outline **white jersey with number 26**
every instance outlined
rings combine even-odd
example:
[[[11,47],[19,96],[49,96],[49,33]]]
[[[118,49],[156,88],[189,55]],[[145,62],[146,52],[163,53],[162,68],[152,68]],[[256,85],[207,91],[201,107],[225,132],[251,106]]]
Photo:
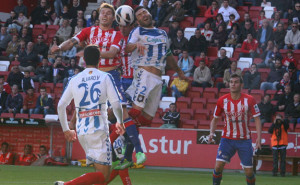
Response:
[[[120,102],[120,96],[113,79],[111,75],[107,73],[101,71],[95,68],[87,68],[71,79],[66,87],[60,100],[67,105],[74,99],[74,103],[76,108],[76,116],[77,120],[76,125],[77,135],[91,134],[98,130],[102,130],[109,133],[108,123],[107,118],[107,100],[112,103],[116,102]],[[67,121],[65,120],[59,120],[62,121]]]

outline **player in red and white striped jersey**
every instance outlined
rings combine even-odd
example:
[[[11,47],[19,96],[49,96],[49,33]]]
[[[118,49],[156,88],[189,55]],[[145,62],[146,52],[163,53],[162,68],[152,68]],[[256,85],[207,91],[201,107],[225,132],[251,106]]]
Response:
[[[127,102],[127,100],[120,81],[120,74],[118,68],[120,65],[120,58],[121,46],[124,40],[121,32],[112,30],[112,25],[115,15],[115,11],[112,5],[104,3],[100,6],[100,10],[99,17],[100,23],[99,27],[93,27],[84,29],[74,37],[64,42],[59,46],[54,46],[51,48],[51,52],[64,51],[71,49],[74,45],[80,42],[87,42],[88,45],[93,44],[98,44],[100,49],[100,60],[98,69],[102,71],[110,73],[114,79],[115,84],[119,91],[122,96],[122,102]],[[135,147],[136,153],[137,163],[141,164],[145,162],[146,158],[145,154],[144,154],[138,137],[138,133],[136,127],[134,123],[127,113],[126,107],[125,105],[124,112],[124,116],[123,118],[126,131]],[[118,135],[113,131],[110,138],[114,138]]]
[[[253,97],[247,94],[242,93],[239,99],[237,100],[232,99],[231,94],[227,94],[219,98],[214,114],[214,117],[218,118],[221,117],[222,112],[226,113],[225,114],[225,126],[223,130],[222,136],[223,138],[234,139],[251,139],[250,134],[251,134],[249,129],[248,126],[250,120],[250,116],[256,117],[260,115],[259,109]]]
[[[261,131],[260,112],[255,100],[252,96],[247,94],[241,93],[243,82],[242,77],[236,74],[233,74],[230,79],[230,93],[220,97],[217,103],[214,114],[214,118],[212,119],[209,138],[209,142],[211,142],[213,138],[216,129],[216,125],[219,120],[223,111],[225,115],[225,125],[222,133],[222,137],[219,145],[215,168],[213,174],[213,185],[220,185],[222,177],[222,172],[226,162],[228,164],[237,151],[242,165],[245,171],[246,177],[247,185],[255,185],[255,177],[253,172],[252,163],[252,157],[253,153],[252,142],[248,126],[250,121],[250,116],[254,117],[257,133],[256,148],[261,148]]]
[[[131,25],[123,26],[120,25],[119,27],[121,32],[124,37],[124,42],[122,46],[121,53],[121,58],[122,72],[123,70],[122,77],[122,83],[124,90],[125,92],[132,83],[133,77],[133,68],[132,63],[129,59],[130,54],[129,54],[125,52],[125,48],[127,44],[129,35],[132,30],[134,27],[134,25],[132,23]]]

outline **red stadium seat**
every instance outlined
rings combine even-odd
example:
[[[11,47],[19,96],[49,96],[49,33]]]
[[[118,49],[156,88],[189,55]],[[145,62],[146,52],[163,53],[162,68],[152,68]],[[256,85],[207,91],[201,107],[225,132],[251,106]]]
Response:
[[[184,17],[184,20],[182,21],[187,21],[192,23],[193,26],[194,22],[194,18],[190,16]]]
[[[260,58],[254,58],[253,64],[254,63],[255,64],[259,64],[263,62],[264,61]]]
[[[207,56],[210,57],[217,57],[218,52],[218,48],[216,47],[208,47],[207,50]]]
[[[293,55],[296,60],[296,62],[297,60],[299,65],[300,57],[300,50],[294,50]]]
[[[207,103],[206,109],[212,112],[214,112],[215,106],[216,108],[217,100],[219,99],[209,99],[208,98]]]
[[[155,115],[156,118],[161,118],[163,115],[163,109],[159,108],[158,108]]]
[[[221,97],[226,94],[230,93],[230,89],[226,88],[222,88],[221,90],[220,88],[220,91],[218,95],[218,97]]]
[[[186,128],[195,129],[197,126],[197,121],[195,120],[182,120],[183,124],[182,122],[182,128]]]
[[[159,127],[164,124],[164,121],[160,118],[153,118],[151,125],[151,127]]]
[[[282,56],[282,57],[286,57],[287,55],[287,51],[289,50],[285,49],[280,49],[279,51]]]
[[[205,23],[207,19],[206,17],[197,17],[195,18],[194,27],[197,27],[199,25],[197,24],[204,23]]]
[[[12,113],[1,113],[1,118],[14,118],[14,114]]]
[[[256,127],[255,122],[250,122],[249,125],[249,129],[252,131],[256,131]]]
[[[180,26],[183,30],[188,27],[192,27],[193,24],[191,22],[187,21],[181,21],[180,24]]]
[[[271,101],[273,99],[275,94],[276,94],[277,90],[268,90],[264,93],[267,95],[267,94],[271,96]]]
[[[244,16],[247,11],[243,10],[237,10],[237,11],[240,16],[239,22],[240,20],[240,22],[244,21]]]
[[[32,35],[35,39],[38,35],[43,34],[43,29],[41,28],[33,28],[32,33]]]
[[[159,27],[159,29],[161,29],[165,31],[166,31],[167,35],[169,32],[169,27]]]
[[[201,120],[199,121],[204,120],[208,120],[209,118],[210,111],[206,109],[196,109],[194,115],[194,119],[197,120]]]
[[[59,25],[48,25],[47,29],[53,29],[58,30],[60,28]]]
[[[10,71],[13,66],[19,66],[20,64],[20,62],[18,61],[12,61],[10,64],[8,72],[9,71]]]
[[[203,88],[199,87],[191,87],[187,92],[187,96],[193,98],[200,98],[200,97],[203,92]]]
[[[268,130],[271,126],[273,123],[264,123],[262,129],[264,131],[268,131]]]
[[[288,131],[290,132],[294,132],[294,124],[293,123],[289,123],[289,127]]]
[[[31,114],[30,117],[32,119],[44,119],[44,115],[42,114]]]
[[[176,106],[181,109],[185,109],[190,108],[191,100],[191,98],[187,97],[182,97],[178,98],[176,102]]]
[[[194,110],[192,109],[180,109],[180,118],[185,119],[190,119],[188,120],[193,119],[194,115]]]
[[[57,83],[54,88],[53,91],[55,94],[60,93],[58,94],[62,94],[63,90],[63,83]]]
[[[218,89],[216,88],[205,88],[203,92],[202,97],[207,99],[212,98],[214,99],[214,97],[215,99],[218,92]]]
[[[35,24],[33,28],[34,29],[42,29],[43,34],[46,30],[46,25],[39,25]]]
[[[270,72],[270,68],[259,68],[258,71],[260,74],[261,78],[261,82],[265,82],[266,81],[268,76]]]
[[[205,109],[204,108],[206,104],[206,99],[204,98],[193,98],[192,102],[191,103],[191,108],[195,110],[201,109]]]
[[[210,125],[211,121],[207,120],[199,120],[197,126],[198,129],[210,129]]]
[[[15,118],[22,119],[28,119],[29,117],[29,115],[27,114],[23,114],[17,113],[15,116]]]
[[[254,97],[256,101],[256,102],[260,102],[264,95],[264,91],[262,90],[258,90],[254,89],[250,91],[250,95]]]
[[[35,90],[36,93],[40,93],[39,92],[40,83],[38,82],[34,82]]]
[[[239,10],[242,11],[248,12],[249,10],[248,6],[238,6],[237,8],[238,12]]]
[[[47,92],[48,93],[52,93],[54,88],[54,83],[42,83],[40,87],[45,87]]]
[[[207,9],[207,7],[205,6],[198,6],[198,11],[199,9],[198,14],[197,16],[202,17],[204,17],[205,13]]]
[[[262,10],[262,7],[260,6],[251,6],[249,10],[253,10],[260,11]]]
[[[294,129],[295,132],[299,133],[300,131],[300,124],[298,123]]]

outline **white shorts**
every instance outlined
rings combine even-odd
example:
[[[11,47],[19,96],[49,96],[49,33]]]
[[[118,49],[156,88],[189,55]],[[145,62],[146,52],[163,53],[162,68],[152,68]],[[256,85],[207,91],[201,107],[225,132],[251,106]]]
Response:
[[[86,154],[86,159],[87,159],[86,163],[87,165],[95,163],[103,165],[111,165],[112,161],[111,144],[109,137],[109,136],[105,131],[99,130],[95,132],[95,133],[77,136],[80,143]]]
[[[163,83],[161,77],[160,77],[145,70],[141,68],[138,68],[135,72],[134,78],[131,86],[127,89],[126,93],[131,96],[133,103],[138,106],[144,109],[143,110],[143,111],[153,117],[154,117],[160,102],[161,97],[162,85]]]

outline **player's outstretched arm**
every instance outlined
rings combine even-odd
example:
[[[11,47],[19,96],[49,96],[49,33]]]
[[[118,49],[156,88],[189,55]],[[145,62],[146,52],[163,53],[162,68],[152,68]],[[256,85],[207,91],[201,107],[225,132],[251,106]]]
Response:
[[[188,79],[189,78],[185,77],[184,73],[179,67],[176,60],[172,54],[171,54],[166,57],[167,63],[167,65],[177,72],[178,75],[181,80],[185,80],[188,81]]]
[[[214,134],[217,126],[217,122],[219,121],[219,118],[214,117],[211,122],[210,127],[210,131],[208,143],[211,143],[213,139]]]
[[[110,50],[108,51],[103,51],[102,50],[101,55],[102,60],[103,58],[106,59],[110,59],[115,58],[117,54],[119,51],[119,49],[115,47],[110,47]]]
[[[259,116],[255,117],[254,118],[254,122],[255,120],[257,134],[256,145],[255,149],[261,149],[261,129],[262,131],[261,125],[261,121]]]
[[[60,51],[66,51],[72,49],[74,45],[75,45],[79,42],[76,39],[72,38],[70,39],[69,39],[64,42],[58,46],[57,45],[53,46],[52,45],[51,52],[52,53],[54,53]]]

